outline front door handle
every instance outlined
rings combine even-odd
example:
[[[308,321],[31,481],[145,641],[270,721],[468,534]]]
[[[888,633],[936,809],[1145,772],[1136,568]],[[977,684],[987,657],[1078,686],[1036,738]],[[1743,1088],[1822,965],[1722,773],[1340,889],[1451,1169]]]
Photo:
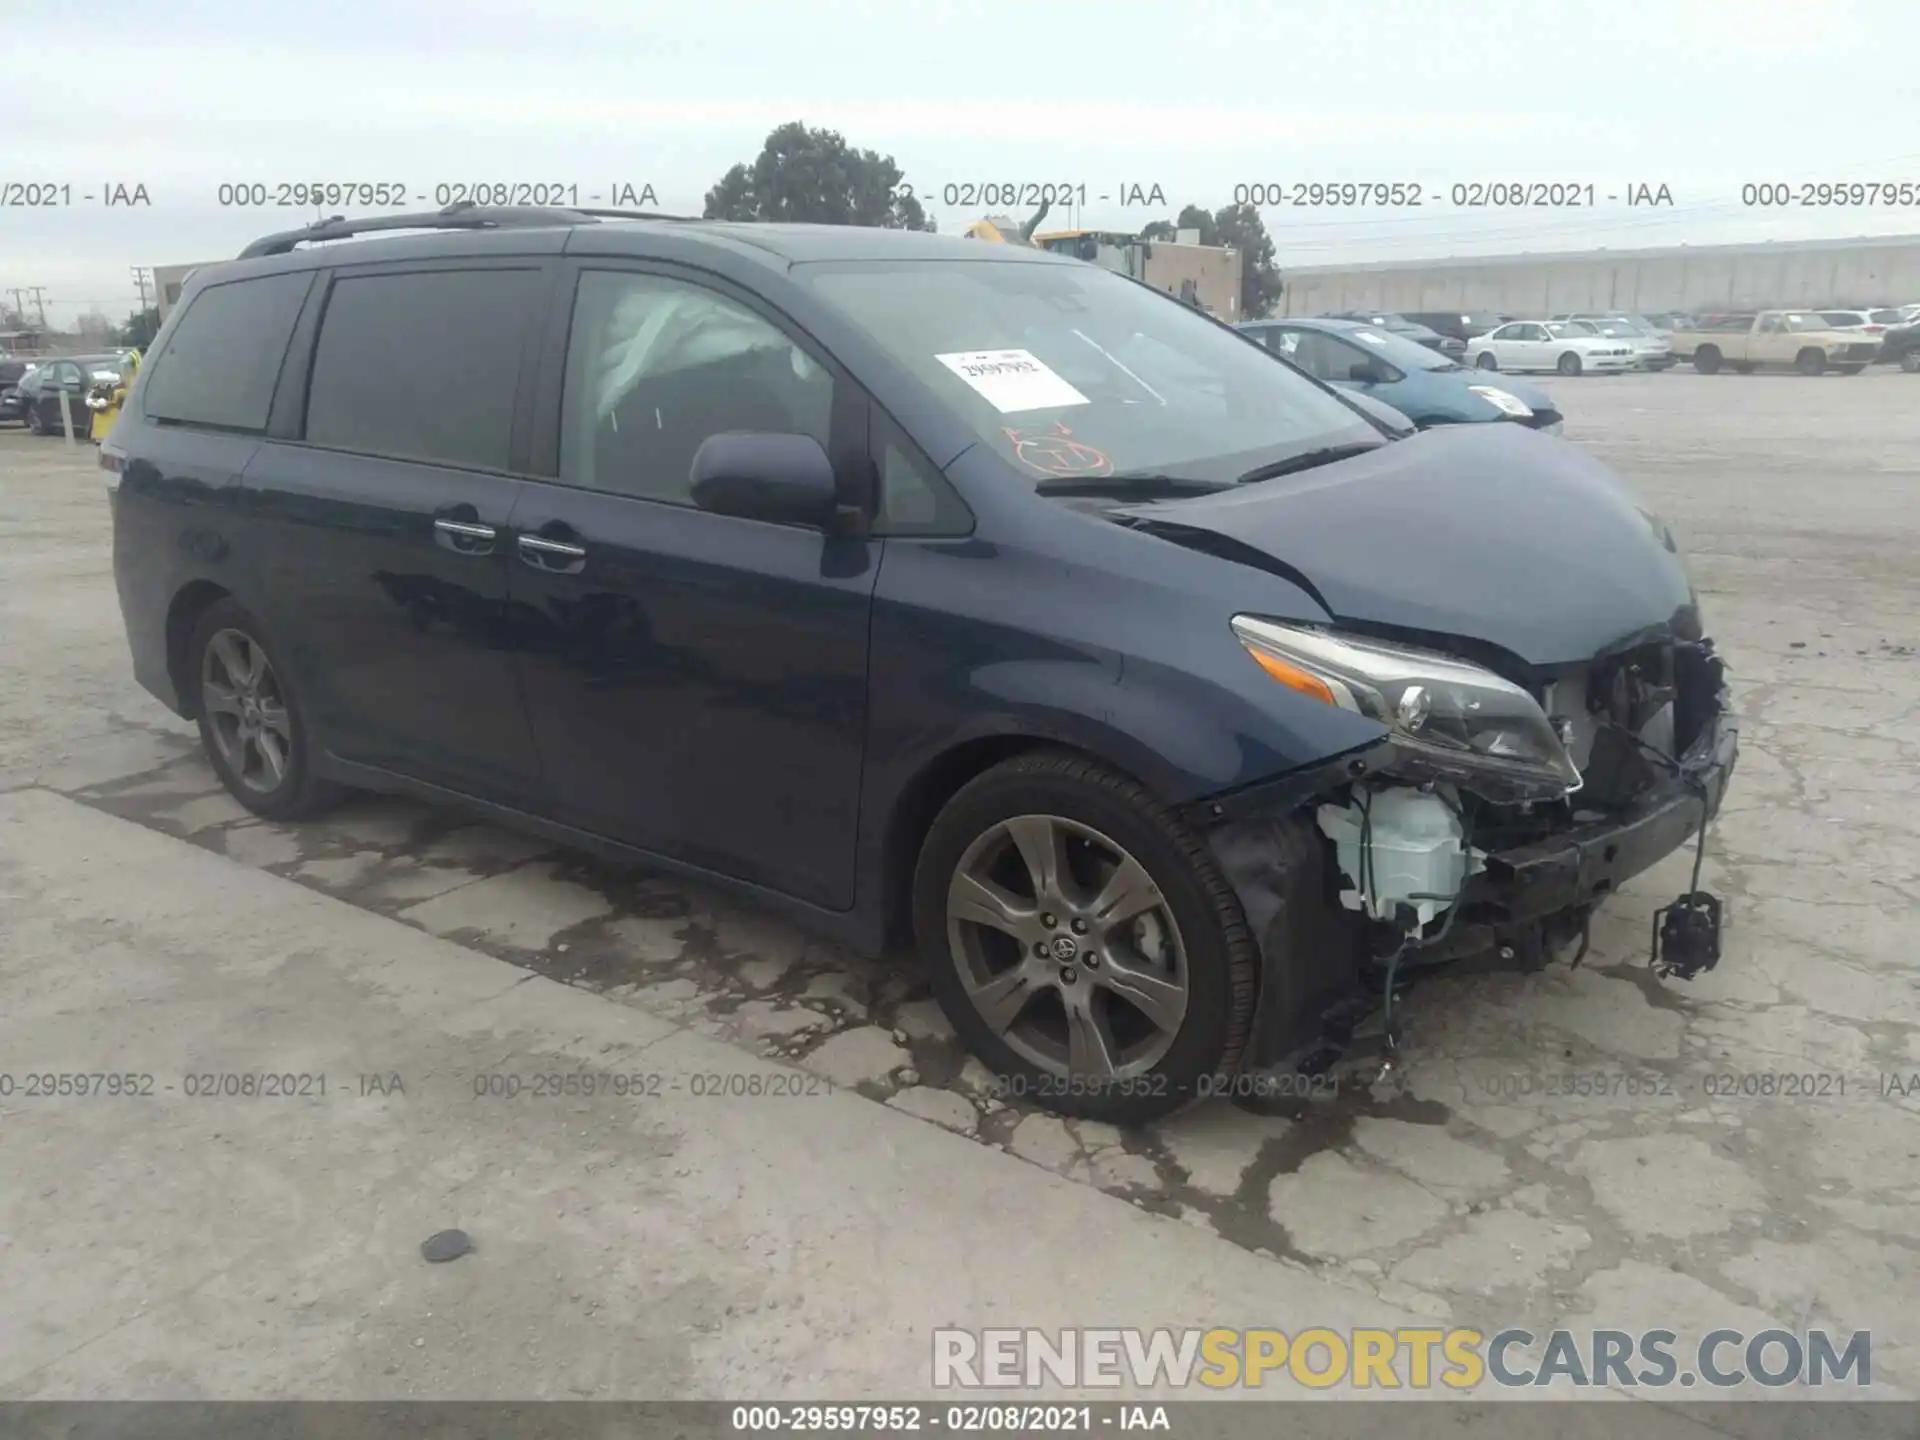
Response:
[[[534,568],[552,573],[569,574],[578,573],[584,569],[586,553],[584,546],[523,534],[517,541],[522,561]]]
[[[436,544],[455,553],[470,556],[484,556],[492,553],[497,531],[488,525],[442,518],[434,521]]]

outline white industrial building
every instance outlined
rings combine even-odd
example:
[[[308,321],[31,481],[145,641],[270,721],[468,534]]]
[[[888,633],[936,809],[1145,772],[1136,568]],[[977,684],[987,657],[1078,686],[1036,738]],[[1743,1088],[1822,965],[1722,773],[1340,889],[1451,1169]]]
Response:
[[[1278,313],[1296,315],[1356,310],[1399,311],[1461,310],[1536,315],[1588,310],[1635,312],[1753,308],[1773,306],[1847,307],[1920,303],[1920,235],[1818,241],[1402,260],[1293,269],[1281,258],[1285,287]]]

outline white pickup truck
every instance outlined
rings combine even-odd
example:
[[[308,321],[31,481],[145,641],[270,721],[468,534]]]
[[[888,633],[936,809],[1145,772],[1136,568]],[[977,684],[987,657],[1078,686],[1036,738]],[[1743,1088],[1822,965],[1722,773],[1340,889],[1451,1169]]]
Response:
[[[1764,310],[1715,316],[1673,333],[1672,345],[1675,358],[1691,359],[1698,372],[1711,375],[1725,366],[1743,374],[1760,369],[1789,369],[1815,376],[1831,369],[1845,375],[1860,373],[1877,356],[1879,340],[1864,340],[1858,333],[1833,329],[1817,311]]]

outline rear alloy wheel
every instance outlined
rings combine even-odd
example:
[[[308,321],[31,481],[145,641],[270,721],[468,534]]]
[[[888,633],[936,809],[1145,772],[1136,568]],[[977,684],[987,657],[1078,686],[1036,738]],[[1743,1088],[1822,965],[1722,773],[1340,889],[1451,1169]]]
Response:
[[[1476,368],[1491,371],[1498,371],[1498,358],[1491,352],[1483,352],[1477,357]]]
[[[1811,346],[1799,352],[1795,361],[1795,368],[1798,373],[1809,376],[1816,376],[1822,374],[1826,368],[1827,363],[1825,353]]]
[[[998,765],[963,788],[937,817],[923,846],[915,878],[915,928],[936,997],[968,1048],[993,1072],[1004,1096],[1068,1115],[1128,1125],[1160,1117],[1207,1093],[1210,1077],[1232,1075],[1249,1035],[1255,999],[1257,950],[1239,903],[1203,840],[1137,784],[1082,756],[1040,751]]]
[[[1722,355],[1715,346],[1703,346],[1694,354],[1693,363],[1699,373],[1710,375],[1718,372],[1722,363]]]
[[[1561,376],[1574,377],[1580,375],[1583,367],[1581,358],[1577,353],[1570,351],[1562,354],[1557,362],[1556,369]]]
[[[199,728],[206,753],[228,791],[251,812],[275,820],[305,818],[333,804],[342,792],[314,775],[310,766],[308,733],[296,696],[272,658],[258,622],[233,600],[222,600],[209,607],[197,625],[189,647]]]

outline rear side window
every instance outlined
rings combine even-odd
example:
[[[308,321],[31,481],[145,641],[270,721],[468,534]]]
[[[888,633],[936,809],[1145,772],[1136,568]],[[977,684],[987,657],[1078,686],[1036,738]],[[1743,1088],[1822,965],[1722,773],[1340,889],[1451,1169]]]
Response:
[[[232,430],[264,431],[277,379],[311,276],[303,271],[224,283],[203,289],[193,299],[147,377],[142,409],[151,418]]]
[[[305,440],[316,445],[361,453],[464,467],[504,470],[510,468],[510,441],[523,338],[546,281],[537,269],[474,269],[339,278],[331,290],[322,319],[308,389]]]

